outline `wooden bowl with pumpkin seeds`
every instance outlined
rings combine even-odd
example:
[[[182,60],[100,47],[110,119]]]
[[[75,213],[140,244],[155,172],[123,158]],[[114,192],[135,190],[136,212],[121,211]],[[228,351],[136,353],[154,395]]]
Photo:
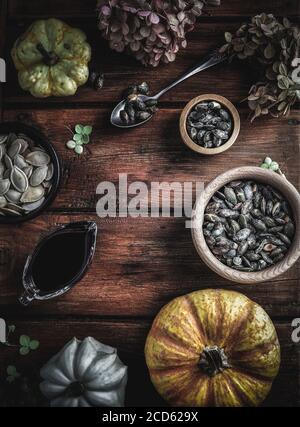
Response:
[[[19,122],[5,122],[0,124],[0,223],[11,224],[20,223],[34,218],[40,214],[54,199],[57,193],[60,180],[61,171],[60,162],[57,154],[53,147],[46,137],[37,129]]]
[[[238,112],[234,105],[227,99],[219,95],[213,94],[205,94],[194,98],[186,105],[181,114],[180,121],[180,133],[183,141],[189,148],[198,153],[206,155],[212,155],[221,153],[229,149],[235,143],[240,131],[240,117]]]
[[[192,216],[192,236],[195,247],[202,260],[215,272],[226,279],[243,284],[251,284],[272,280],[284,273],[295,264],[300,255],[300,195],[293,185],[284,177],[272,171],[256,167],[240,167],[228,171],[220,175],[209,184],[197,199]]]

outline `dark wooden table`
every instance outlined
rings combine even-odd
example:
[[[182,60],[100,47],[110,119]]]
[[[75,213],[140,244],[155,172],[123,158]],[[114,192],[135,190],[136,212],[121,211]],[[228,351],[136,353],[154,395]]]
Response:
[[[296,267],[272,282],[255,285],[237,285],[217,276],[202,263],[194,248],[189,231],[184,226],[184,219],[166,218],[115,219],[101,220],[95,214],[97,184],[102,181],[118,182],[118,173],[127,173],[130,181],[202,181],[207,183],[218,174],[234,166],[256,165],[268,154],[280,163],[289,180],[295,185],[299,185],[299,126],[288,124],[288,119],[263,118],[252,124],[248,121],[246,104],[238,104],[246,95],[253,78],[246,67],[236,63],[217,67],[194,77],[166,95],[161,104],[161,111],[146,126],[125,133],[109,125],[109,113],[128,83],[149,81],[153,94],[171,81],[210,49],[223,44],[223,33],[237,28],[243,20],[263,11],[271,12],[279,16],[287,15],[294,21],[298,20],[297,0],[267,0],[263,2],[250,0],[222,0],[222,6],[211,11],[211,15],[202,17],[194,31],[188,35],[188,47],[180,52],[175,63],[155,69],[145,69],[131,58],[110,51],[97,30],[93,0],[1,0],[0,31],[1,56],[8,60],[8,82],[1,85],[1,120],[19,120],[35,124],[48,135],[60,155],[63,165],[63,180],[58,196],[48,211],[35,220],[19,226],[0,226],[0,316],[17,325],[17,335],[23,332],[41,341],[40,349],[26,357],[19,357],[16,350],[0,348],[1,376],[8,363],[14,363],[20,371],[27,368],[38,368],[74,336],[81,338],[92,336],[119,349],[121,357],[129,366],[129,382],[126,404],[152,406],[163,404],[149,381],[143,355],[144,342],[152,320],[160,308],[174,297],[196,290],[210,287],[231,289],[242,292],[264,307],[275,323],[282,348],[282,363],[280,373],[265,404],[273,406],[285,405],[295,406],[300,404],[300,347],[291,341],[291,320],[300,315],[300,288],[298,272]],[[99,94],[86,87],[81,88],[75,96],[70,98],[37,100],[20,89],[9,55],[13,42],[35,18],[59,17],[85,30],[93,49],[93,66],[106,73],[105,87]],[[82,219],[95,220],[99,227],[97,249],[93,264],[85,278],[66,296],[47,303],[36,303],[26,309],[20,307],[16,297],[21,293],[20,276],[26,256],[32,251],[39,238],[58,225]],[[226,153],[210,158],[200,156],[190,151],[182,144],[178,130],[178,121],[181,109],[194,96],[207,92],[219,93],[237,104],[241,115],[241,132],[237,143]],[[94,125],[93,141],[80,158],[64,147],[70,135],[65,125],[73,127],[79,122]],[[291,118],[300,119],[300,113],[293,109]]]

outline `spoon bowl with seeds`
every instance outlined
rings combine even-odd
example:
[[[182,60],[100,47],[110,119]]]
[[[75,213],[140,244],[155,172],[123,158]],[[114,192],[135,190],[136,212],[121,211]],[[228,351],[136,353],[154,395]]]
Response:
[[[61,168],[58,156],[54,148],[45,136],[39,131],[33,127],[19,122],[5,122],[0,125],[0,224],[18,223],[32,219],[41,213],[54,199],[57,193],[61,174]]]

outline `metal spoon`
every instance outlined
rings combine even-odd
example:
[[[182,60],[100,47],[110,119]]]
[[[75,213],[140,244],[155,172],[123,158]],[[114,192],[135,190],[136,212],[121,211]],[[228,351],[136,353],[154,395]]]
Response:
[[[227,55],[218,52],[218,51],[214,51],[204,58],[198,63],[179,78],[157,94],[153,96],[139,95],[139,99],[144,102],[148,100],[157,100],[168,91],[180,83],[199,72],[221,63],[227,59]],[[111,124],[117,127],[122,128],[131,128],[142,125],[151,119],[153,115],[146,119],[147,120],[127,124],[123,122],[120,116],[120,111],[124,110],[126,99],[125,99],[116,106],[112,112],[111,117]]]

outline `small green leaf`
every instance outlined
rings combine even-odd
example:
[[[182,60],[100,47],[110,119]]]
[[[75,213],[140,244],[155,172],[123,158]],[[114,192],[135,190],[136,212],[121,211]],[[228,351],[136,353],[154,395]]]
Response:
[[[17,373],[17,370],[15,366],[11,365],[8,366],[6,371],[8,375],[13,376]]]
[[[90,135],[92,133],[93,127],[91,126],[85,126],[83,129],[83,134],[88,135]]]
[[[285,90],[285,89],[289,89],[290,83],[288,78],[282,75],[279,75],[278,78],[278,84],[279,88]]]
[[[16,328],[16,326],[14,325],[9,325],[8,328],[8,332],[10,333],[14,333]]]
[[[75,127],[75,129],[76,133],[81,134],[82,134],[84,128],[81,124],[77,124]]]
[[[260,167],[265,169],[269,169],[269,165],[265,163],[262,163],[260,166]]]
[[[75,149],[74,150],[76,154],[81,155],[83,152],[83,147],[80,145],[76,145]]]
[[[279,164],[276,162],[272,162],[270,166],[270,170],[275,171],[275,172],[279,170]]]
[[[73,138],[75,142],[80,142],[82,138],[83,135],[79,134],[75,134]]]
[[[67,148],[72,149],[74,149],[76,145],[76,142],[71,140],[66,143]]]
[[[286,66],[282,61],[279,66],[279,73],[282,75],[286,76],[288,75],[288,71]]]
[[[85,134],[81,136],[83,137],[82,138],[81,140],[83,144],[88,144],[90,140],[90,139],[89,135]]]
[[[31,350],[35,350],[39,348],[39,341],[35,340],[34,340],[30,341],[30,342],[29,346]]]
[[[19,352],[21,355],[25,355],[29,354],[30,350],[28,347],[21,347],[19,351]]]
[[[23,347],[29,347],[30,341],[30,337],[26,335],[21,335],[19,341],[20,345]]]
[[[267,163],[265,164],[270,165],[272,163],[272,159],[270,157],[266,157],[264,161],[264,163]]]

